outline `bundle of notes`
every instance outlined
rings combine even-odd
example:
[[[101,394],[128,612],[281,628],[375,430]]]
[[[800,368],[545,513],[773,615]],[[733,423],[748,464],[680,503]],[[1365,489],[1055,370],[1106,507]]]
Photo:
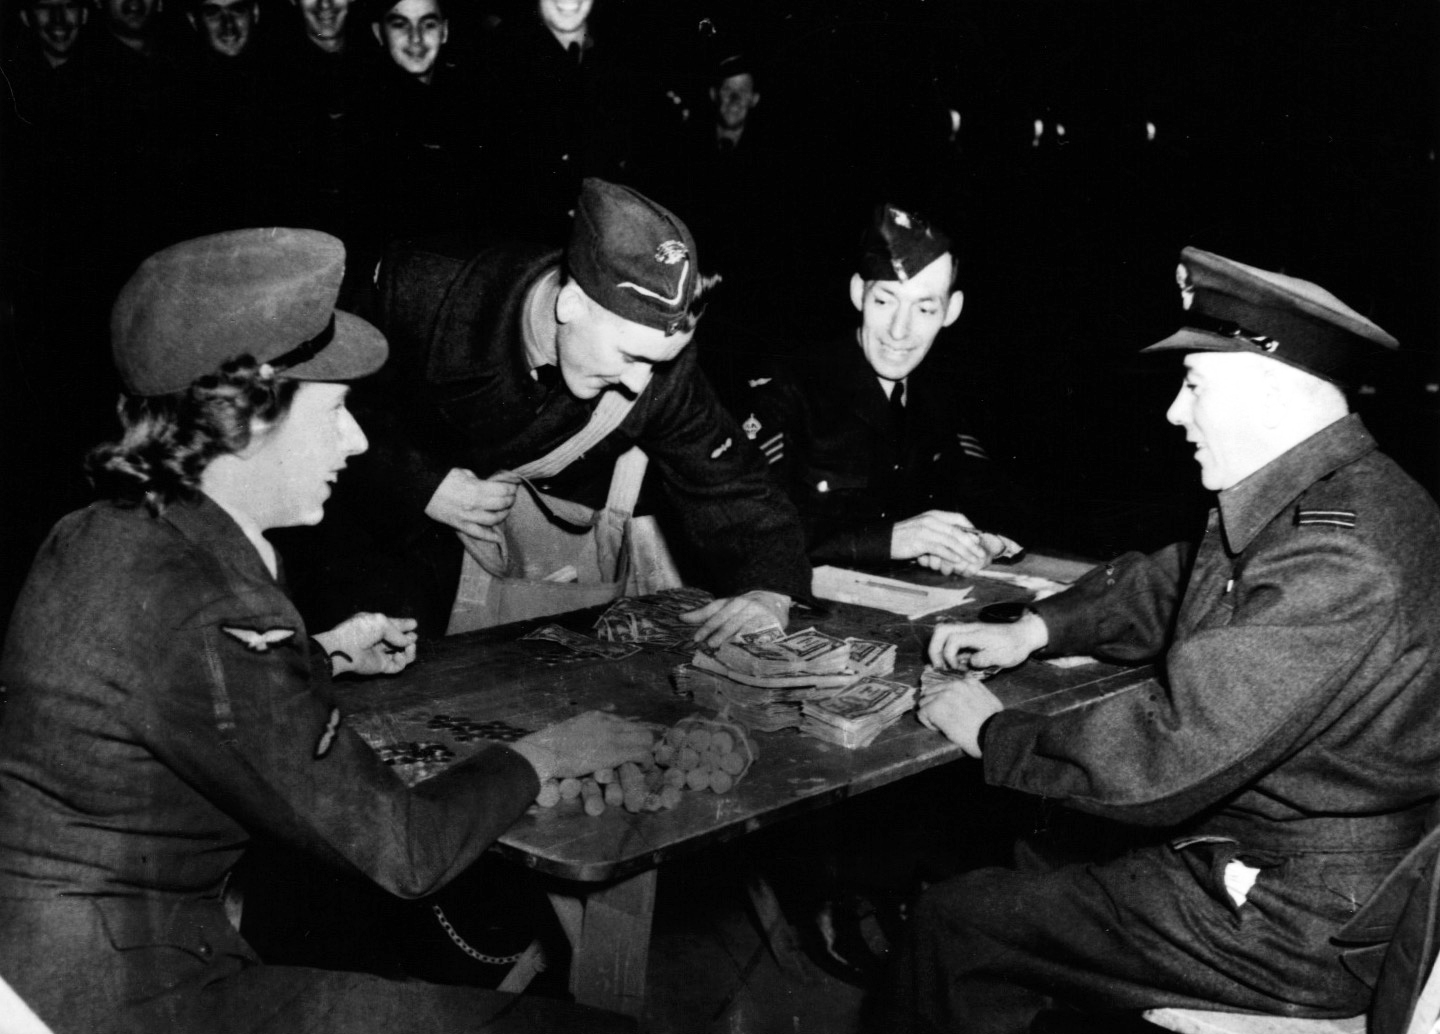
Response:
[[[867,746],[883,731],[915,705],[916,687],[876,677],[866,677],[836,694],[820,699],[807,700],[801,704],[802,716],[800,731],[850,749]]]
[[[841,639],[810,628],[787,635],[779,627],[774,627],[738,636],[712,652],[697,651],[690,664],[678,666],[673,675],[678,689],[693,694],[697,702],[744,722],[749,727],[763,732],[802,726],[802,703],[835,697],[868,677],[889,675],[894,669],[896,647],[892,644],[855,638]]]

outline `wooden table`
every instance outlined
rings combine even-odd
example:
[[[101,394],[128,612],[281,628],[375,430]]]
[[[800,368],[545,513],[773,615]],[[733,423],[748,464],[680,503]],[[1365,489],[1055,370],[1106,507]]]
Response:
[[[729,794],[689,793],[675,810],[633,814],[614,808],[592,819],[573,800],[550,810],[534,806],[499,840],[495,850],[521,864],[565,882],[552,900],[574,948],[570,986],[578,1001],[637,1016],[643,1011],[650,928],[658,867],[665,861],[718,844],[962,757],[955,745],[906,716],[865,749],[850,750],[790,731],[754,734],[760,754],[743,780]],[[445,733],[427,730],[423,719],[438,712],[482,722],[500,719],[530,731],[594,707],[665,727],[696,711],[695,705],[674,692],[669,672],[688,656],[651,649],[618,661],[575,657],[553,643],[516,638],[545,619],[425,643],[414,666],[394,679],[354,683],[342,701],[352,723],[373,741],[446,740]],[[1009,707],[1054,713],[1145,684],[1150,671],[1095,663],[1065,668],[1038,662],[993,677],[988,683]],[[895,679],[916,684],[936,615],[916,621],[865,608],[833,603],[832,612],[812,622],[832,634],[880,638],[898,644]],[[1029,595],[1009,584],[977,577],[973,602],[942,616],[968,617],[983,604]],[[589,632],[598,610],[548,620]],[[460,756],[488,747],[483,741],[447,745]],[[939,576],[909,568],[904,577],[939,584]],[[1019,570],[1056,571],[1040,558]],[[805,627],[808,618],[798,614],[791,627]]]

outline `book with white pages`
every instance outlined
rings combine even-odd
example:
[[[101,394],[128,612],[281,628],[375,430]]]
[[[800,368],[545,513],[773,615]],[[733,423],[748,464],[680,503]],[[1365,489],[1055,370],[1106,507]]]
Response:
[[[813,570],[812,592],[816,597],[878,609],[901,615],[912,620],[965,604],[972,599],[972,590],[968,586],[959,588],[924,586],[890,578],[824,565]]]

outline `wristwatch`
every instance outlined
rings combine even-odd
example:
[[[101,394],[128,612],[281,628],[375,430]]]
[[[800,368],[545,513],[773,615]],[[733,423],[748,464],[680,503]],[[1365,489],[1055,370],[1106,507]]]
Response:
[[[978,612],[978,620],[983,623],[1005,624],[1018,622],[1027,613],[1034,613],[1026,601],[1008,601],[987,605]]]

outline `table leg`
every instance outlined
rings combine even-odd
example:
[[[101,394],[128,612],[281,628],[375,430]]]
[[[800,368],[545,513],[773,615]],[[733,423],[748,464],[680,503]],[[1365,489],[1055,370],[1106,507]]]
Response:
[[[570,988],[577,1002],[639,1018],[644,1010],[649,948],[658,870],[652,868],[618,882],[576,896],[554,891],[548,895],[572,947]]]

